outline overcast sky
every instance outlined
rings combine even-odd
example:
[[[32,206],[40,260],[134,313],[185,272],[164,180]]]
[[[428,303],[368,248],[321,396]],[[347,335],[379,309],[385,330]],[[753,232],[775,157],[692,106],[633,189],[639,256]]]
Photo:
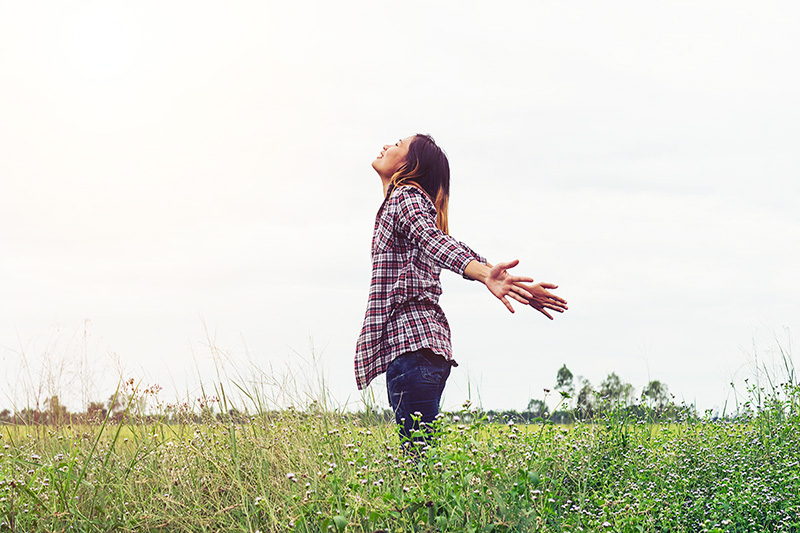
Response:
[[[361,407],[351,364],[369,290],[371,233],[382,190],[370,163],[383,145],[417,132],[431,133],[449,155],[452,173],[450,232],[494,262],[520,258],[519,273],[558,284],[571,309],[552,322],[528,308],[511,315],[481,285],[444,271],[442,305],[450,321],[457,367],[447,386],[443,407],[455,408],[470,396],[488,408],[522,409],[552,384],[562,363],[596,385],[612,370],[640,390],[651,378],[664,381],[676,398],[713,410],[734,402],[728,383],[752,376],[755,359],[771,369],[800,327],[800,105],[798,4],[794,2],[372,2],[16,2],[1,0],[0,5],[0,259],[0,407],[18,406],[56,392],[76,409],[88,399],[107,399],[119,374],[164,386],[164,399],[197,395],[226,374],[240,380],[274,380],[303,389],[322,375],[333,404]],[[385,404],[382,377],[372,391]]]

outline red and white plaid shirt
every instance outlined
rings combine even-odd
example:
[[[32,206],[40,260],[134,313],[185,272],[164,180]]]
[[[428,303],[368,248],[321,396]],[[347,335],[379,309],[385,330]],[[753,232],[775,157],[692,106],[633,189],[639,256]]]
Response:
[[[469,262],[473,260],[485,263],[484,259],[464,244],[445,234],[436,227],[436,209],[425,193],[412,185],[396,188],[384,202],[376,218],[372,244],[372,276],[366,313],[361,333],[357,343],[355,359],[355,373],[358,389],[363,390],[378,375],[384,372],[393,359],[407,352],[427,348],[451,361],[454,366],[448,321],[438,303],[441,292],[440,271],[445,268],[462,275]]]

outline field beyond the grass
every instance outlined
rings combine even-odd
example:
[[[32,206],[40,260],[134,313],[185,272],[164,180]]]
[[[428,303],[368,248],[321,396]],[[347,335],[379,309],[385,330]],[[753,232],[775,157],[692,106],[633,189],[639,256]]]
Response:
[[[661,425],[634,420],[617,411],[595,421],[566,426],[551,424],[489,423],[468,406],[437,421],[440,443],[418,457],[401,452],[394,426],[375,418],[330,412],[281,411],[193,424],[133,423],[62,426],[0,426],[0,531],[264,531],[488,531],[731,532],[800,531],[800,424],[794,391],[789,400],[758,407],[730,422],[691,417],[677,423]]]

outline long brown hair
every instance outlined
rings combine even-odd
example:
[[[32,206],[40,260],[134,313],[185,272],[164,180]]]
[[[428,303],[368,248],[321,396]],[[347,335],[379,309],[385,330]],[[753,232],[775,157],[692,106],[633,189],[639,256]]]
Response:
[[[448,234],[448,210],[450,171],[447,156],[430,135],[422,134],[416,134],[410,144],[405,164],[392,176],[387,194],[387,198],[394,188],[402,186],[414,186],[422,190],[432,201],[436,210],[436,225],[443,233]]]

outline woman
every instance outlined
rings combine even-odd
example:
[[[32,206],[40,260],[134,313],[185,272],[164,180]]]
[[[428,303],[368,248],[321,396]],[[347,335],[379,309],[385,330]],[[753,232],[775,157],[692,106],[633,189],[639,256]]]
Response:
[[[446,156],[430,136],[418,134],[385,146],[372,165],[381,178],[385,199],[376,217],[372,245],[372,277],[366,315],[356,349],[355,370],[358,389],[364,389],[379,373],[386,372],[388,395],[404,442],[409,442],[420,421],[429,424],[437,416],[441,395],[452,366],[457,366],[452,356],[449,325],[438,303],[441,292],[440,273],[443,267],[470,279],[480,281],[513,313],[510,299],[532,306],[550,318],[549,310],[561,312],[567,309],[566,301],[547,291],[557,286],[550,284],[525,285],[533,278],[510,275],[507,270],[517,265],[517,260],[493,266],[467,246],[448,235],[447,216],[449,189],[449,164]]]

